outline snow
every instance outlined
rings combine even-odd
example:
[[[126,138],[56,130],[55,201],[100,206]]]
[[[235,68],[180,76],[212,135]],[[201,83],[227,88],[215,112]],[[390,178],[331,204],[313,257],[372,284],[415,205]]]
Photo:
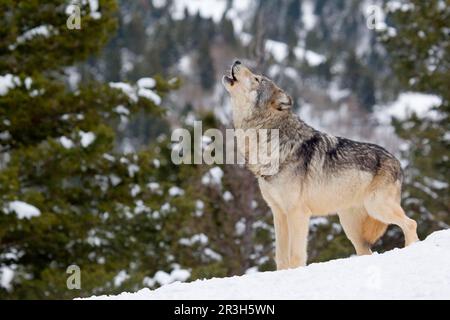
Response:
[[[316,23],[316,16],[314,13],[314,4],[311,0],[307,0],[302,2],[302,10],[303,14],[302,17],[302,21],[306,30],[309,31],[313,29]]]
[[[179,241],[180,244],[187,246],[191,246],[197,243],[202,244],[200,245],[205,245],[207,244],[209,240],[207,236],[204,234],[198,234],[194,235],[190,238],[181,238]]]
[[[33,217],[37,217],[41,215],[41,211],[39,209],[32,205],[22,201],[13,201],[11,202],[10,202],[8,207],[6,211],[9,213],[11,211],[15,212],[18,218],[21,219],[25,219],[23,218],[29,219]]]
[[[171,279],[169,274],[163,271],[159,271],[155,274],[154,278],[159,284],[163,285],[167,284],[171,282]]]
[[[157,105],[160,105],[161,103],[161,97],[153,91],[149,89],[141,88],[139,89],[138,90],[138,96],[140,96],[148,99],[152,101]]]
[[[146,88],[151,89],[155,87],[156,86],[156,82],[153,78],[147,77],[146,77],[139,79],[137,82],[138,87],[142,88]]]
[[[27,90],[29,90],[30,89],[33,82],[31,78],[29,77],[27,77],[26,79],[25,77],[24,84]]]
[[[232,7],[228,10],[226,14],[226,18],[232,21],[236,34],[241,34],[243,30],[244,26],[244,22],[250,20],[250,16],[254,10],[251,6],[255,6],[255,1],[249,0],[240,0],[238,1],[233,1]]]
[[[224,173],[220,167],[214,167],[208,171],[202,178],[202,184],[207,185],[215,184],[217,185],[221,185],[221,181]]]
[[[110,181],[112,186],[116,186],[122,182],[121,178],[114,174],[111,174],[109,177]]]
[[[174,197],[176,196],[180,196],[184,195],[184,190],[176,186],[171,187],[168,191],[170,196]]]
[[[152,191],[156,191],[160,190],[160,186],[159,183],[155,182],[151,182],[147,184],[147,187]]]
[[[114,286],[117,287],[121,286],[123,282],[130,278],[130,277],[125,270],[122,270],[115,276],[114,281]]]
[[[167,2],[167,0],[153,0],[153,6],[156,8],[161,8],[165,6]]]
[[[220,261],[222,260],[222,256],[213,250],[209,248],[205,248],[203,252],[205,256],[206,256],[212,260],[215,261]]]
[[[97,0],[83,0],[82,4],[84,4],[88,3],[90,12],[89,14],[92,19],[97,20],[101,18],[102,16],[101,12],[99,10],[100,6],[99,5],[99,1]],[[65,14],[67,15],[71,15],[75,13],[76,12],[76,8],[79,7],[79,3],[75,1],[70,1],[70,3],[66,6],[65,10]]]
[[[109,85],[110,87],[121,91],[129,97],[133,102],[137,102],[139,96],[153,101],[156,105],[160,105],[162,100],[160,96],[149,88],[154,88],[157,82],[152,78],[146,78],[142,78],[138,80],[136,86],[127,83],[121,82],[110,82]]]
[[[283,62],[287,58],[288,54],[288,45],[285,43],[268,39],[265,43],[265,49],[273,55],[274,59],[278,62]],[[326,61],[326,57],[310,50],[306,50],[300,46],[294,47],[294,53],[297,59],[301,60],[305,60],[310,66],[316,66]]]
[[[138,200],[135,202],[136,206],[134,210],[134,211],[136,214],[147,213],[151,213],[151,209],[145,205],[143,201],[142,200]]]
[[[414,5],[410,3],[406,3],[402,1],[396,0],[391,0],[386,3],[386,8],[388,12],[394,12],[400,10],[404,12],[406,12],[412,9],[413,9]]]
[[[213,1],[209,0],[208,1],[202,0],[178,0],[174,1],[172,9],[172,17],[177,20],[182,19],[184,16],[185,7],[187,9],[190,15],[196,15],[198,12],[202,18],[212,18],[215,23],[220,21],[226,8],[227,4],[227,0],[217,0]]]
[[[204,206],[204,202],[200,200],[196,200],[195,205],[195,209],[194,216],[199,217],[201,217],[203,214]]]
[[[89,299],[121,299],[125,300],[136,299],[150,300],[167,299],[184,299],[188,300],[203,299],[325,299],[450,299],[450,230],[443,230],[431,234],[426,240],[414,244],[406,248],[397,249],[381,254],[374,254],[370,256],[357,256],[320,263],[312,264],[306,267],[288,270],[268,272],[259,272],[227,278],[215,278],[207,280],[199,280],[189,283],[173,283],[154,290],[144,289],[134,293],[122,293],[116,296],[105,296],[93,297]]]
[[[145,77],[138,80],[137,83],[138,90],[137,95],[146,98],[152,101],[157,105],[161,105],[161,97],[153,91],[150,89],[155,88],[156,84],[156,82],[153,78],[147,77]]]
[[[336,82],[332,82],[327,90],[327,94],[328,94],[330,98],[333,102],[337,102],[344,98],[348,97],[351,93],[352,92],[348,89],[339,89],[339,88]]]
[[[128,169],[128,173],[131,178],[133,178],[138,171],[139,173],[140,168],[138,166],[134,164],[130,164],[127,169]]]
[[[192,64],[191,57],[188,55],[184,55],[179,61],[178,66],[178,70],[179,68],[180,72],[186,75],[188,75],[192,73]]]
[[[160,209],[162,213],[169,212],[171,209],[171,207],[169,203],[164,203],[161,207]]]
[[[253,38],[251,34],[243,32],[239,34],[239,38],[242,44],[242,45],[247,46],[249,45],[252,39]]]
[[[73,148],[74,144],[72,140],[64,136],[63,136],[59,138],[59,141],[64,148],[69,149]]]
[[[140,186],[136,184],[137,185],[133,185],[130,191],[130,193],[132,197],[136,197],[141,191],[141,190]]]
[[[17,37],[15,44],[10,45],[9,48],[10,50],[14,50],[19,44],[23,44],[27,41],[31,40],[35,37],[43,37],[48,38],[52,35],[58,33],[56,29],[51,25],[41,25],[26,31],[21,35]]]
[[[86,148],[87,147],[92,144],[96,137],[94,133],[90,132],[79,131],[80,139],[82,140],[80,140],[82,147]]]
[[[147,283],[150,280],[150,283],[155,282],[159,283],[161,285],[166,285],[172,283],[176,281],[186,281],[190,276],[191,275],[189,270],[181,269],[177,265],[175,268],[170,274],[164,271],[160,271],[156,272],[152,280],[154,281],[147,279]]]
[[[94,230],[90,230],[88,234],[90,235],[86,238],[87,243],[92,246],[94,247],[98,247],[101,246],[104,241],[99,237],[95,235],[95,231]]]
[[[142,282],[143,285],[147,287],[152,287],[154,286],[156,282],[153,278],[149,277],[144,277],[143,281]]]
[[[11,135],[9,131],[2,131],[4,132],[0,132],[0,140],[5,141],[11,139]]]
[[[98,0],[89,0],[90,14],[91,17],[96,20],[101,18],[101,13],[97,10],[99,10],[99,4]]]
[[[328,219],[324,217],[315,217],[311,218],[309,226],[314,228],[315,227],[323,225],[328,225]]]
[[[450,132],[446,132],[444,135],[443,140],[445,141],[450,142]]]
[[[114,110],[117,113],[121,115],[126,115],[127,117],[130,113],[129,109],[128,109],[124,106],[122,105],[117,106]]]
[[[190,277],[190,273],[188,270],[180,269],[176,269],[171,272],[171,276],[174,281],[185,281]]]
[[[239,236],[243,235],[246,229],[246,220],[245,218],[241,218],[235,225],[235,232],[237,236]]]
[[[272,54],[276,61],[280,62],[284,60],[287,57],[288,53],[288,47],[285,43],[268,39],[267,39],[265,43],[265,49]]]
[[[294,48],[294,53],[297,58],[298,59],[302,60],[303,59],[311,66],[316,66],[326,61],[326,57],[310,50],[304,50],[306,49],[299,47]]]
[[[11,289],[11,284],[14,277],[14,273],[15,273],[13,269],[7,266],[2,266],[4,267],[0,267],[0,287],[8,290]]]
[[[427,177],[423,177],[425,183],[436,189],[445,189],[449,187],[449,185],[447,182],[441,181]]]
[[[135,102],[137,101],[137,98],[135,90],[130,84],[122,82],[113,82],[109,83],[109,85],[110,87],[121,91],[129,97],[130,99],[131,100]]]
[[[113,156],[107,153],[104,153],[103,156],[103,158],[111,162],[115,162],[116,158]]]
[[[227,191],[223,193],[223,198],[225,201],[229,201],[233,200],[234,197],[233,196],[231,192]]]
[[[11,74],[6,74],[4,75],[0,75],[0,96],[3,96],[7,94],[9,90],[13,89],[21,83],[19,78],[18,77]]]
[[[245,271],[245,274],[248,274],[246,275],[256,273],[258,272],[258,267],[252,267],[248,269]]]
[[[14,278],[15,272],[17,269],[17,264],[11,264],[9,265],[0,266],[0,288],[4,288],[8,291],[12,289],[12,283]],[[15,248],[10,248],[9,251],[3,252],[5,253],[0,254],[0,259],[7,260],[16,261],[20,258],[25,254],[24,252]]]
[[[67,5],[65,9],[65,14],[69,16],[75,13],[75,10],[77,6],[74,4],[71,3]]]
[[[433,106],[437,106],[442,103],[442,99],[436,95],[426,94],[415,92],[404,92],[399,95],[396,101],[384,107],[382,106],[375,106],[374,113],[381,124],[389,124],[392,116],[401,119],[406,119],[414,112],[420,117],[430,116],[435,118],[436,114],[430,110]]]

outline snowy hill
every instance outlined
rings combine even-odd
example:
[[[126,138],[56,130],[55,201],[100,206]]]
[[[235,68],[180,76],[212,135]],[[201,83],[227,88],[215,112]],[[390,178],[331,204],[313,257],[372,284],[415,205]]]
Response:
[[[156,290],[143,289],[135,293],[125,293],[115,296],[107,296],[91,297],[91,299],[270,299],[450,299],[450,230],[443,230],[432,234],[425,240],[403,249],[397,249],[381,254],[376,254],[369,256],[354,257],[309,265],[308,267],[291,270],[272,272],[265,272],[220,279],[200,280],[190,283],[175,283],[164,286]]]

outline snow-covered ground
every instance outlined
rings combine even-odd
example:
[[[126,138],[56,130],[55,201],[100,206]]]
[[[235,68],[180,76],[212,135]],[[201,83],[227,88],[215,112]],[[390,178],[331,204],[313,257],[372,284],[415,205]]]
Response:
[[[321,263],[312,264],[307,267],[290,270],[273,272],[264,272],[228,278],[216,278],[208,280],[199,280],[189,283],[172,283],[155,290],[143,289],[135,293],[123,293],[116,296],[107,296],[91,297],[91,299],[202,299],[358,299],[450,299],[450,230],[443,230],[432,234],[425,240],[403,249],[397,249],[381,254],[374,254],[370,256],[353,257]]]

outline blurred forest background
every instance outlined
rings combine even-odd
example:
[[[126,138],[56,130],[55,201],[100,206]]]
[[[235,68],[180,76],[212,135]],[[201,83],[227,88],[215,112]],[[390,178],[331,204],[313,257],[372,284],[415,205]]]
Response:
[[[0,299],[43,299],[68,298],[133,291],[146,287],[153,289],[171,282],[237,275],[274,269],[274,236],[271,213],[261,197],[254,177],[241,166],[175,165],[171,163],[171,131],[178,127],[191,128],[194,120],[203,120],[203,128],[230,128],[230,105],[220,81],[235,57],[251,62],[255,69],[272,78],[295,98],[295,110],[306,122],[329,133],[381,144],[401,158],[405,173],[403,204],[407,214],[418,221],[419,235],[422,239],[435,230],[449,228],[450,86],[450,4],[448,0],[425,1],[289,0],[134,0],[26,1],[0,0]],[[351,256],[354,252],[336,217],[312,219],[309,238],[309,263]],[[380,252],[403,246],[403,236],[397,227],[391,227],[374,249]],[[73,263],[81,268],[81,290],[68,290],[66,268]],[[69,29],[65,21],[80,7],[81,29]],[[377,5],[381,12],[372,12],[371,5]]]

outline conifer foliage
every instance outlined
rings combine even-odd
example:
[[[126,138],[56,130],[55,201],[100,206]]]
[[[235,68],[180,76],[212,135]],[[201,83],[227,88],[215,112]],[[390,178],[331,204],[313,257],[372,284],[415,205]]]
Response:
[[[383,35],[385,44],[392,56],[393,66],[399,79],[406,90],[417,91],[436,95],[442,101],[422,117],[414,113],[406,119],[393,119],[397,134],[407,143],[403,156],[407,161],[405,182],[404,203],[407,210],[418,222],[419,232],[422,237],[436,230],[449,227],[450,197],[449,189],[450,155],[450,94],[449,90],[450,76],[450,34],[449,30],[450,8],[444,1],[428,2],[416,0],[411,0],[404,3],[399,7],[388,7],[389,13],[388,19],[393,23],[392,29]]]
[[[82,61],[102,48],[115,29],[116,1],[106,0],[97,8],[92,8],[87,1],[81,3],[81,29],[69,30],[67,26],[67,1],[2,1],[0,7],[0,254],[1,297],[18,298],[67,298],[114,291],[114,278],[121,286],[141,286],[145,273],[164,266],[166,260],[150,258],[156,256],[164,257],[164,246],[160,246],[158,240],[162,220],[148,218],[150,205],[162,206],[164,186],[149,185],[156,176],[164,172],[164,164],[157,168],[153,162],[157,151],[145,151],[135,154],[125,154],[118,151],[115,135],[115,129],[120,120],[141,110],[160,115],[163,109],[157,102],[138,94],[93,81],[81,84],[74,90],[70,90],[66,80],[67,67]],[[81,268],[81,290],[68,290],[66,268],[73,263]],[[153,94],[163,94],[171,87],[162,80],[154,83]],[[121,282],[115,277],[123,270],[127,270]],[[122,83],[119,88],[135,88]]]

